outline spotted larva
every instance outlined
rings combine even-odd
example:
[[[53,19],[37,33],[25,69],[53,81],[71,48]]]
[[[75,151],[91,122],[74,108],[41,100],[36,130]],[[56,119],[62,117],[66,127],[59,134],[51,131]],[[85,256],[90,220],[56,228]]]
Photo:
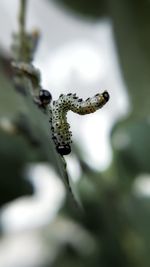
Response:
[[[101,108],[107,103],[109,99],[109,95],[107,91],[105,91],[101,94],[97,94],[93,97],[86,99],[85,101],[77,97],[76,94],[71,94],[71,93],[66,95],[62,94],[60,95],[58,100],[53,102],[51,106],[51,118],[50,122],[51,122],[52,137],[56,146],[57,151],[62,155],[66,155],[70,153],[71,151],[71,147],[70,145],[72,141],[71,140],[71,133],[69,130],[70,126],[68,122],[67,121],[67,112],[70,110],[78,114],[83,115],[87,114],[92,113]]]

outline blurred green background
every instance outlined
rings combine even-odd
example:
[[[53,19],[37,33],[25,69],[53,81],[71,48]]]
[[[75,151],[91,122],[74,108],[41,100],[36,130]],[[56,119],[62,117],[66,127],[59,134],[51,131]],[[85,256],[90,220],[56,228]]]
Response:
[[[47,267],[51,266],[58,267],[91,266],[100,267],[150,267],[150,261],[150,132],[150,10],[150,1],[128,0],[58,0],[54,3],[72,16],[81,17],[85,23],[89,20],[96,21],[105,18],[109,18],[112,24],[121,69],[131,103],[131,112],[127,117],[115,123],[112,128],[110,137],[113,154],[111,165],[104,172],[95,170],[88,165],[83,154],[79,152],[75,145],[74,151],[81,169],[81,176],[76,185],[76,189],[83,207],[83,211],[75,207],[74,203],[69,195],[61,206],[59,213],[52,222],[38,228],[34,227],[28,230],[28,235],[37,232],[39,238],[37,242],[42,242],[41,262],[35,266]],[[1,49],[0,64],[0,201],[2,209],[9,203],[19,197],[27,195],[34,196],[34,188],[32,182],[27,180],[23,171],[26,164],[40,161],[50,163],[64,182],[67,178],[64,163],[61,158],[56,152],[52,142],[49,137],[49,127],[47,117],[33,103],[31,99],[20,94],[14,89],[9,57]],[[27,130],[16,133],[14,127],[16,121],[24,125]],[[0,249],[7,235],[2,228]],[[33,266],[35,264],[24,261],[19,267]],[[26,246],[21,248],[26,251]],[[13,267],[13,263],[7,266]]]

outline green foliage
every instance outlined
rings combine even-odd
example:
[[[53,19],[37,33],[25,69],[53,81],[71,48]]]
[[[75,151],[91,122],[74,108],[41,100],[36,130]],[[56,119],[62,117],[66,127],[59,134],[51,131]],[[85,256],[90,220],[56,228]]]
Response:
[[[49,163],[56,171],[65,184],[68,192],[78,206],[78,202],[71,188],[68,174],[66,168],[66,163],[64,158],[57,153],[52,140],[47,107],[40,108],[39,92],[41,88],[40,81],[40,72],[32,65],[31,61],[37,46],[36,45],[39,36],[38,32],[26,33],[25,26],[26,0],[20,0],[19,31],[17,34],[13,34],[12,53],[13,60],[12,64],[9,60],[4,59],[2,60],[0,76],[0,98],[1,102],[0,109],[0,121],[1,151],[0,149],[1,165],[1,199],[0,206],[24,194],[31,194],[33,191],[31,184],[27,180],[23,179],[24,173],[24,169],[28,163],[42,161]],[[3,68],[6,60],[6,68]],[[10,69],[10,63],[13,66]]]
[[[111,138],[113,153],[113,160],[109,169],[103,173],[95,171],[88,166],[84,158],[76,148],[75,152],[82,170],[81,180],[78,184],[78,190],[81,197],[84,209],[84,213],[72,208],[69,197],[60,213],[69,218],[65,222],[60,216],[60,223],[50,227],[47,236],[49,243],[48,250],[50,245],[58,248],[53,264],[47,266],[61,267],[65,266],[126,267],[148,267],[150,263],[150,241],[149,236],[150,214],[150,198],[136,192],[135,185],[137,178],[141,175],[150,173],[150,123],[149,119],[150,93],[149,89],[150,81],[149,69],[150,59],[150,37],[149,33],[150,15],[150,4],[147,0],[141,1],[128,0],[86,1],[61,0],[62,3],[83,15],[92,17],[96,19],[104,15],[111,19],[113,27],[120,60],[120,64],[131,101],[132,112],[128,118],[116,123],[112,129]],[[42,112],[34,103],[29,91],[26,96],[19,93],[13,88],[11,80],[1,70],[0,75],[0,165],[1,172],[0,181],[0,201],[1,205],[22,195],[32,193],[32,186],[23,178],[23,169],[26,163],[37,161],[49,162],[55,169],[63,180],[69,192],[71,191],[68,175],[66,171],[65,160],[57,154],[51,138],[47,114]],[[63,235],[63,222],[67,228],[67,233]],[[25,84],[29,85],[27,81],[25,76]]]
[[[26,185],[30,183],[24,180],[25,187],[23,192],[18,189],[18,193],[15,195],[15,191],[13,187],[9,187],[10,183],[13,183],[13,179],[16,179],[16,183],[14,183],[14,187],[21,188],[23,182],[21,178],[23,174],[23,166],[27,163],[35,161],[42,161],[50,163],[63,180],[67,187],[69,187],[69,192],[71,189],[69,183],[68,175],[66,169],[66,164],[63,158],[59,156],[55,149],[51,136],[49,124],[49,119],[47,115],[37,108],[33,102],[33,100],[29,94],[26,96],[22,95],[16,91],[14,87],[11,86],[12,81],[5,78],[4,73],[0,78],[1,85],[0,96],[2,103],[0,107],[1,127],[1,161],[3,173],[4,174],[0,177],[4,180],[5,192],[0,195],[5,195],[4,199],[1,204],[10,200],[9,194],[14,196],[12,197],[14,198],[19,196],[23,194],[32,193],[31,184],[29,190]],[[10,192],[7,196],[6,191]],[[10,158],[10,162],[6,161]],[[10,167],[6,169],[6,165]],[[10,169],[12,165],[13,169]],[[17,150],[14,148],[17,147]]]
[[[85,16],[87,16],[94,19],[97,18],[98,20],[100,16],[105,16],[107,13],[107,5],[106,1],[102,0],[101,1],[97,0],[92,0],[94,1],[87,0],[86,2],[83,0],[58,0],[54,1],[60,3],[58,4],[63,4],[63,5],[71,10],[71,11],[76,12]]]
[[[121,66],[131,99],[133,107],[133,116],[140,118],[147,116],[149,113],[149,90],[150,78],[149,74],[150,50],[150,37],[149,33],[150,21],[150,4],[145,0],[144,1],[124,0],[118,1],[120,0],[112,1],[108,1],[110,14],[113,24],[116,41],[120,58]]]

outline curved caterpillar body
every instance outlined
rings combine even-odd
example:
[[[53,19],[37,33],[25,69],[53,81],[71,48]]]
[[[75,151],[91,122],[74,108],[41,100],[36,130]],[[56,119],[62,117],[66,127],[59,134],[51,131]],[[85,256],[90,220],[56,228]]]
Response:
[[[96,94],[94,97],[86,99],[85,101],[79,98],[74,94],[60,95],[58,100],[57,101],[53,101],[51,113],[51,123],[52,137],[56,146],[57,151],[62,155],[66,155],[70,153],[71,151],[71,147],[70,145],[72,141],[71,142],[71,137],[72,133],[69,130],[70,126],[68,122],[67,121],[67,112],[70,110],[78,114],[83,115],[95,112],[97,110],[103,107],[109,99],[109,95],[107,91],[105,91],[101,94]]]

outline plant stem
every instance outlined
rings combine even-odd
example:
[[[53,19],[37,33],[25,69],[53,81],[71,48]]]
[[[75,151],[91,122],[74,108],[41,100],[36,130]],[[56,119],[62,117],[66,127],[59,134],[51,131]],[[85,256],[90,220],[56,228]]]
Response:
[[[26,61],[26,30],[25,32],[26,16],[27,0],[20,0],[20,4],[19,21],[19,28],[20,44],[20,60],[25,61]]]
[[[25,29],[25,20],[26,12],[27,0],[20,0],[20,13],[19,17],[20,27],[20,32],[23,33],[24,33]]]

